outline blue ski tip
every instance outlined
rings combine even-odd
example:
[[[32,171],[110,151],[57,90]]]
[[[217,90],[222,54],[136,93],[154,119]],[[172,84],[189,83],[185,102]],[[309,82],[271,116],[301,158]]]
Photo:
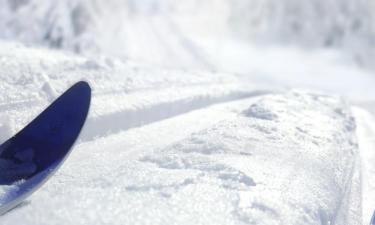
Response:
[[[370,225],[375,225],[375,212],[374,212],[372,217],[371,220]]]
[[[22,183],[19,187],[17,192],[5,197],[5,201],[0,203],[0,214],[7,210],[22,200],[50,177],[53,172],[60,166],[69,153],[71,148],[76,140],[85,122],[89,109],[91,98],[91,89],[87,82],[80,81],[71,87],[30,123],[18,133],[0,146],[0,185],[11,185],[15,183]],[[34,182],[27,182],[32,180]]]

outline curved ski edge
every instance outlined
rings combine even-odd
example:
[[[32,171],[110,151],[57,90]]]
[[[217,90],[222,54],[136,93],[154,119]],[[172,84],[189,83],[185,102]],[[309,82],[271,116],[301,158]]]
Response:
[[[0,203],[0,215],[4,214],[17,206],[46,182],[54,174],[67,158],[71,152],[73,146],[80,134],[88,115],[91,101],[91,89],[89,84],[85,81],[80,81],[72,86],[60,96],[32,121],[19,132],[0,146],[0,158],[4,157],[8,159],[20,149],[31,146],[25,145],[25,141],[31,141],[30,145],[33,147],[42,147],[44,148],[35,150],[35,158],[44,157],[46,150],[46,145],[48,150],[56,150],[52,144],[61,144],[58,156],[48,160],[42,160],[36,163],[36,171],[25,177],[17,177],[17,180],[10,180],[16,188],[5,195]],[[75,119],[70,117],[78,110],[80,114]],[[53,126],[54,122],[60,122],[57,128]],[[68,123],[74,123],[73,128],[66,127],[66,125],[73,125]],[[54,137],[49,136],[52,131],[56,133]],[[37,131],[37,134],[33,134],[34,129],[42,129]],[[72,133],[67,134],[66,131],[72,131],[69,129],[73,129]],[[55,136],[61,133],[62,137]],[[67,124],[63,123],[68,119],[69,119]],[[64,107],[67,104],[72,107]],[[42,137],[41,134],[48,135]],[[64,111],[61,114],[59,110]],[[33,136],[36,140],[32,140]],[[51,142],[48,138],[52,138]],[[0,170],[0,178],[2,172]]]

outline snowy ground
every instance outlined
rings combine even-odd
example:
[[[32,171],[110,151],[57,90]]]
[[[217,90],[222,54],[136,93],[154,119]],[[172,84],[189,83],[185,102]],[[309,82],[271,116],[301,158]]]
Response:
[[[234,38],[223,24],[225,19],[214,20],[207,13],[208,7],[215,16],[228,14],[228,2],[211,5],[212,0],[194,9],[196,3],[172,4],[181,15],[165,13],[167,9],[152,1],[128,1],[125,9],[120,1],[110,1],[109,5],[99,2],[65,0],[55,7],[46,0],[38,4],[18,1],[8,9],[4,6],[0,11],[2,34],[0,44],[0,141],[5,141],[20,129],[69,86],[79,80],[87,80],[93,88],[93,100],[88,120],[80,139],[67,161],[52,179],[20,206],[0,218],[0,224],[239,224],[308,224],[353,225],[368,224],[375,207],[375,169],[373,165],[375,141],[375,77],[370,70],[362,69],[347,51],[323,48],[309,49],[286,45],[257,44]],[[186,8],[196,13],[195,20],[189,18]],[[94,12],[106,19],[104,23],[92,16]],[[81,24],[81,19],[91,22],[88,27]],[[66,24],[81,27],[80,33]],[[7,5],[8,1],[0,0],[0,5]],[[30,11],[38,12],[29,17]]]

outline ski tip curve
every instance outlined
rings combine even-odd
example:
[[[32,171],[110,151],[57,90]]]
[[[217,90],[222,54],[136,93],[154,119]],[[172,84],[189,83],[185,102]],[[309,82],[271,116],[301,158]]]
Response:
[[[81,97],[85,97],[89,99],[90,101],[91,97],[91,93],[92,91],[90,86],[88,82],[84,81],[79,81],[69,88],[65,93],[68,92],[77,93],[75,94],[80,94]]]
[[[91,88],[88,82],[86,81],[80,81],[76,83],[70,88],[78,87],[82,89],[86,89],[87,91],[91,93]]]
[[[89,112],[91,97],[91,89],[89,84],[84,81],[80,81],[72,86],[67,90],[23,129],[10,139],[0,146],[1,150],[0,159],[8,160],[19,164],[20,160],[16,157],[26,151],[30,151],[31,156],[36,167],[34,172],[29,175],[12,176],[6,179],[2,174],[6,174],[5,171],[0,171],[0,185],[14,182],[20,179],[28,179],[57,163],[58,164],[62,163],[68,154],[79,135]]]
[[[48,180],[61,165],[70,153],[75,142],[78,138],[82,128],[86,121],[90,106],[91,98],[91,87],[86,81],[81,81],[76,83],[63,93],[33,120],[20,131],[7,141],[0,145],[0,186],[5,185],[11,185],[15,187],[14,191],[10,191],[3,193],[0,203],[0,216],[17,205],[30,195]]]

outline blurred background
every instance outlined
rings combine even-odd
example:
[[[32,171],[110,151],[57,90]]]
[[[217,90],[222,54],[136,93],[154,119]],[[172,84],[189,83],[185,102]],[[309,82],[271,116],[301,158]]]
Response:
[[[206,0],[191,0],[187,1],[171,0],[63,0],[59,1],[39,0],[0,0],[0,37],[6,39],[16,39],[28,44],[36,44],[59,48],[84,54],[95,52],[122,57],[127,57],[164,65],[181,67],[203,66],[190,58],[202,57],[208,50],[202,48],[206,45],[205,40],[215,41],[211,47],[220,48],[223,42],[233,40],[260,45],[290,45],[311,49],[328,48],[341,50],[358,64],[367,67],[373,67],[373,58],[375,46],[375,19],[373,13],[375,9],[375,1],[367,0]],[[171,53],[177,58],[170,60]]]
[[[368,0],[206,0],[64,0],[57,1],[42,0],[0,0],[0,39],[20,41],[28,46],[38,46],[52,48],[88,56],[104,55],[110,57],[133,60],[148,65],[174,69],[214,71],[247,74],[276,83],[294,87],[315,88],[347,94],[353,86],[361,90],[373,87],[368,78],[374,70],[375,34],[374,1]],[[342,77],[349,78],[342,82]]]

